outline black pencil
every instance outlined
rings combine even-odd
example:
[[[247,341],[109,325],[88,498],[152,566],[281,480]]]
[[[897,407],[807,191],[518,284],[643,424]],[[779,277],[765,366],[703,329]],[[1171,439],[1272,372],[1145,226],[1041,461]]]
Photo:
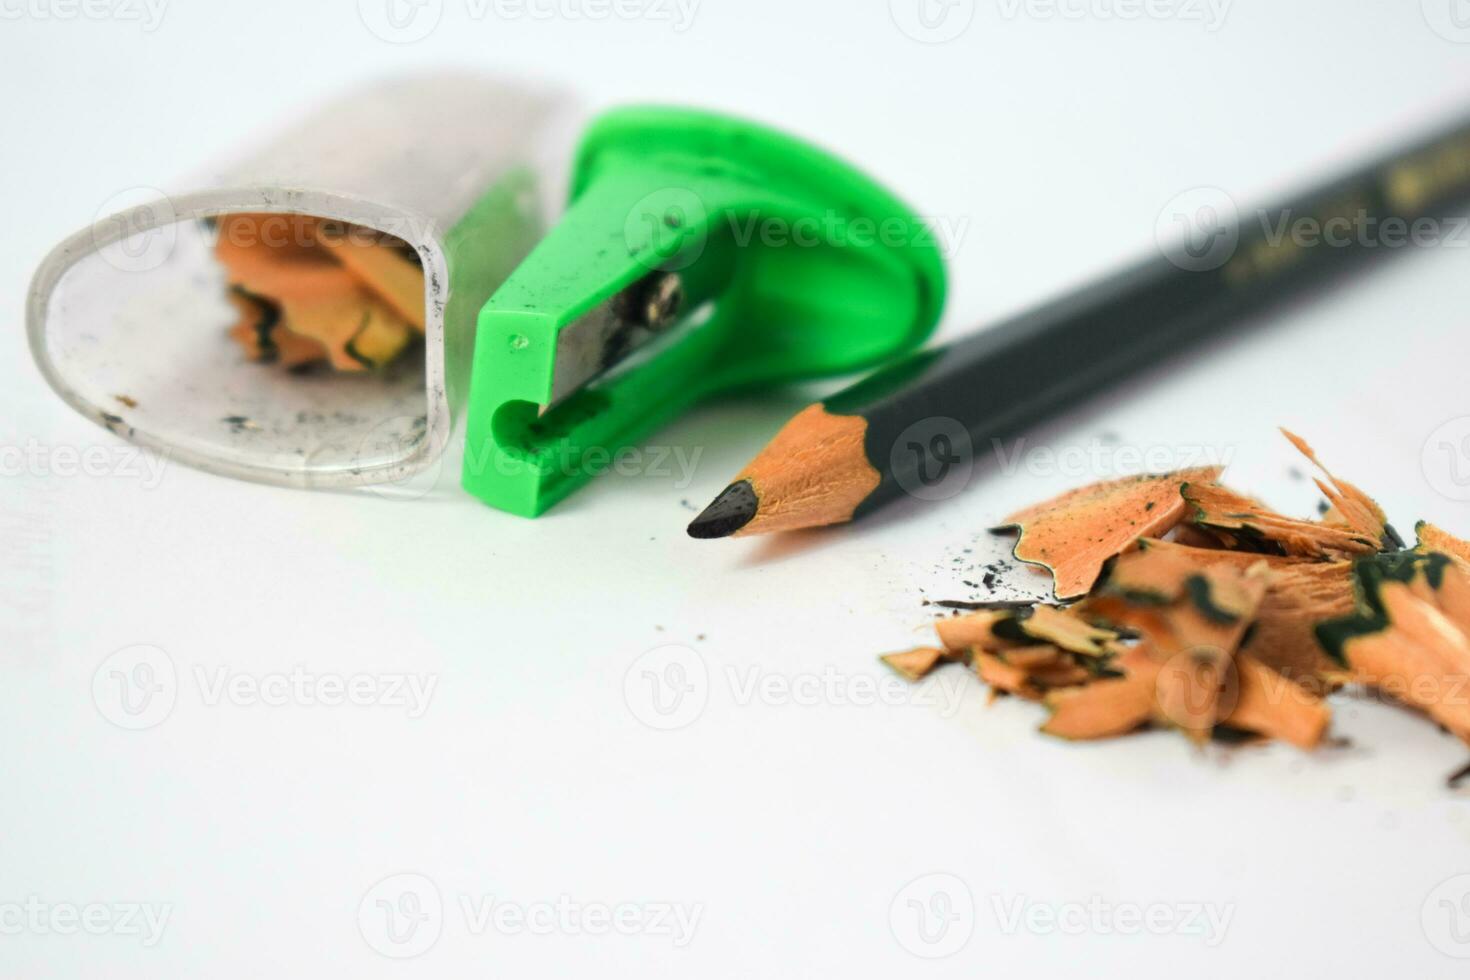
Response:
[[[1162,358],[1307,289],[1343,275],[1376,257],[1407,250],[1401,246],[1446,237],[1444,224],[1470,195],[1470,121],[1465,121],[1350,174],[1293,197],[1287,203],[1231,219],[1098,283],[953,344],[913,355],[793,417],[756,459],[688,527],[696,539],[768,533],[843,522],[861,517],[907,492],[920,497],[953,468],[962,440],[980,452]]]

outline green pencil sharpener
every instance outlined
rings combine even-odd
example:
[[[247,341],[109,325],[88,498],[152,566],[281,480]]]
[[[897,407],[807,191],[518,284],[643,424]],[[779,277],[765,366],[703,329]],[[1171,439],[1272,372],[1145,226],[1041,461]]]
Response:
[[[628,108],[604,115],[587,130],[577,154],[568,210],[558,224],[481,309],[477,323],[462,476],[464,488],[496,508],[527,517],[539,515],[591,478],[600,460],[633,445],[695,403],[716,393],[857,371],[915,347],[931,333],[943,306],[946,280],[939,247],[928,227],[905,204],[858,171],[813,146],[751,123],[703,112],[663,108]]]

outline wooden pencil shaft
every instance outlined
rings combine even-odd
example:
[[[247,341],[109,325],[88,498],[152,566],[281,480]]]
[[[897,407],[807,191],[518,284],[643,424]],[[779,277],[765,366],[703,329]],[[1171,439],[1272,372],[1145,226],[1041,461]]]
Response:
[[[976,453],[1080,402],[1099,389],[1269,307],[1340,276],[1376,256],[1409,250],[1389,244],[1394,239],[1405,243],[1413,223],[1447,218],[1470,194],[1470,122],[1267,210],[1250,212],[1233,225],[1239,241],[1228,261],[1216,269],[1192,271],[1161,255],[1136,264],[1104,280],[948,346],[920,352],[825,401],[828,412],[866,417],[865,452],[883,479],[854,515],[859,517],[912,487],[919,474],[932,472],[952,446],[912,440],[911,427],[928,419],[953,418],[968,431]],[[1293,224],[1304,218],[1335,233],[1335,240],[1304,243],[1294,235]],[[1393,218],[1404,225],[1390,236],[1383,224]]]

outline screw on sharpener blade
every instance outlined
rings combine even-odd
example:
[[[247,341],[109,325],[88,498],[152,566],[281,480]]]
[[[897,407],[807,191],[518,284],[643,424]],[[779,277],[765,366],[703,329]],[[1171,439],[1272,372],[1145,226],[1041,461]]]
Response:
[[[670,325],[682,308],[684,297],[682,279],[675,273],[660,273],[650,277],[634,288],[634,296],[636,321],[656,332]]]

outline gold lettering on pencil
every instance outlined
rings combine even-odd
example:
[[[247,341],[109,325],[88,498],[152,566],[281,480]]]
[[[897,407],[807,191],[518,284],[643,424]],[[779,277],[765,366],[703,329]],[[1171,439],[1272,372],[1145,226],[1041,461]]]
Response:
[[[1384,177],[1385,192],[1394,210],[1409,214],[1420,212],[1427,204],[1470,184],[1470,135],[1424,152],[1393,166]]]

